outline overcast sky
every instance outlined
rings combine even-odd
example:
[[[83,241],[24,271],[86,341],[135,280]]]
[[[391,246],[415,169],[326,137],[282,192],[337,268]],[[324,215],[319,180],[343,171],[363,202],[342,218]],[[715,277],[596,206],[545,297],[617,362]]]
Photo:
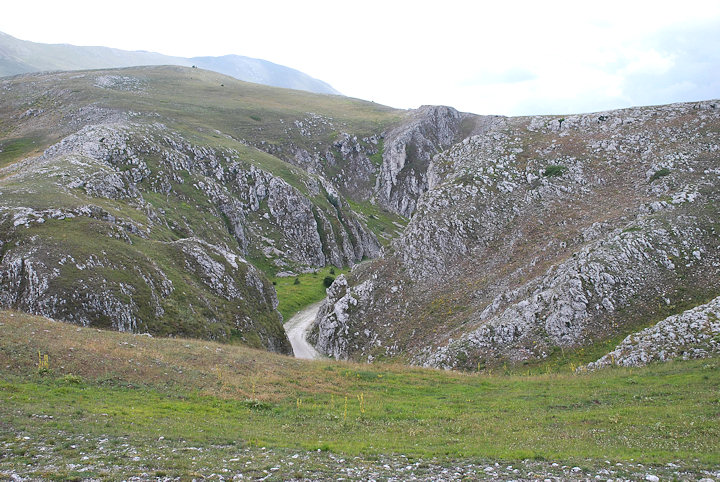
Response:
[[[183,57],[234,54],[256,57],[292,67],[331,84],[344,94],[401,108],[412,108],[424,104],[443,104],[474,113],[511,115],[576,113],[632,106],[720,98],[720,1],[635,2],[631,0],[594,2],[422,1],[237,1],[172,2],[125,0],[121,2],[28,0],[21,2],[3,2],[0,12],[0,30],[23,40],[81,45],[100,45],[131,50],[148,50]]]

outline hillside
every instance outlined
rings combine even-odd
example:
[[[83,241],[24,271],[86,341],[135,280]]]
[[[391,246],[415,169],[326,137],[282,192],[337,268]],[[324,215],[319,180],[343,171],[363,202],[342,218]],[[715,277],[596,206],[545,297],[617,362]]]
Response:
[[[78,327],[16,312],[0,312],[0,477],[50,480],[155,478],[165,480],[248,478],[334,480],[340,475],[352,479],[489,480],[586,479],[644,480],[647,476],[683,480],[720,477],[718,406],[719,377],[718,358],[634,368],[611,368],[579,375],[564,367],[561,372],[469,374],[378,364],[372,366],[338,362],[308,362],[248,348],[199,340],[157,338]]]
[[[626,336],[676,314],[706,303],[720,295],[720,102],[710,101],[568,116],[498,117],[473,118],[473,133],[460,142],[455,138],[429,160],[418,165],[411,184],[419,187],[405,210],[396,203],[387,204],[413,217],[383,256],[335,282],[319,315],[313,338],[318,350],[332,356],[364,361],[387,358],[428,366],[473,369],[511,364],[531,364],[574,350],[594,350],[598,358]]]
[[[306,273],[327,266],[345,267],[380,254],[381,243],[400,219],[356,196],[352,205],[371,214],[355,213],[349,206],[348,189],[338,191],[324,173],[299,168],[282,160],[336,154],[335,172],[354,171],[340,152],[344,145],[352,146],[353,159],[364,160],[378,150],[376,137],[388,126],[402,122],[403,113],[371,103],[245,83],[207,71],[178,67],[142,67],[111,71],[74,72],[17,76],[0,82],[0,305],[80,324],[172,336],[193,336],[239,342],[287,353],[290,349],[278,315],[276,293],[267,276]]]
[[[326,83],[294,69],[264,60],[235,55],[229,55],[218,57],[203,57],[185,58],[144,51],[128,51],[105,47],[76,46],[65,44],[45,44],[21,40],[0,32],[0,77],[43,71],[100,69],[156,65],[175,65],[188,67],[195,66],[230,76],[243,81],[324,94],[340,94]]]

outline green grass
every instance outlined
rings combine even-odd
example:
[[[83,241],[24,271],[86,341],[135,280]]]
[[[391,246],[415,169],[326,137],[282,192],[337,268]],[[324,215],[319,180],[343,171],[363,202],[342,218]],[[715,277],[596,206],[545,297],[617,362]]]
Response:
[[[37,137],[23,137],[21,138],[8,139],[0,141],[0,168],[4,167],[16,161],[25,157],[39,148],[39,144],[43,143]]]
[[[388,246],[392,239],[401,233],[402,229],[407,225],[408,219],[386,210],[376,205],[369,202],[356,202],[348,199],[348,204],[353,211],[359,215],[365,225],[372,231],[383,246]]]
[[[374,154],[369,157],[373,164],[378,167],[382,166],[383,161],[384,147],[384,141],[381,139],[378,144],[378,151]]]
[[[305,307],[316,302],[320,301],[326,297],[326,289],[323,282],[326,276],[336,277],[344,273],[348,273],[350,269],[327,266],[314,273],[300,274],[295,277],[281,277],[273,276],[270,278],[274,285],[276,290],[279,302],[278,309],[286,322],[293,315]],[[336,274],[331,274],[332,270]],[[299,283],[294,282],[297,279]]]
[[[307,362],[238,347],[194,340],[158,339],[84,329],[18,314],[1,313],[4,335],[0,343],[0,424],[32,438],[57,443],[57,434],[94,440],[120,437],[136,444],[150,444],[161,436],[172,443],[203,447],[211,454],[215,446],[229,444],[312,450],[320,448],[349,455],[399,453],[414,457],[519,459],[533,458],[578,463],[590,460],[637,461],[656,465],[678,460],[696,460],[696,466],[720,464],[720,425],[716,422],[720,411],[720,359],[668,363],[633,369],[610,369],[582,376],[570,373],[528,376],[475,375],[386,365],[367,366],[333,362]],[[38,350],[49,355],[51,374],[39,376],[36,367]],[[15,438],[6,432],[4,443]],[[37,415],[52,416],[38,421]]]

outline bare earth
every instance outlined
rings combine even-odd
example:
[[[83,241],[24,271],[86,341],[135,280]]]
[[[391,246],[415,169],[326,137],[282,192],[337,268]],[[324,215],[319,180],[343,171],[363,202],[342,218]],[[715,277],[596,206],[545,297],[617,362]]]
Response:
[[[321,302],[318,302],[302,310],[289,319],[284,325],[285,330],[293,349],[295,357],[306,359],[318,359],[323,357],[315,348],[306,341],[306,335],[313,323]]]

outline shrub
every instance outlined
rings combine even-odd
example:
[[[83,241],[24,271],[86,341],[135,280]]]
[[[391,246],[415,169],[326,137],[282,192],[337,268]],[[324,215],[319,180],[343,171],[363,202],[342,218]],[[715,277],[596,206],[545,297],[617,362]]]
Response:
[[[299,285],[300,283],[300,281],[298,277],[296,277],[293,283],[295,285]]]
[[[667,176],[672,172],[667,168],[661,168],[653,174],[650,178],[650,182],[652,182],[662,177]]]
[[[335,280],[335,278],[331,276],[327,276],[323,279],[323,283],[326,288],[329,288]]]
[[[560,165],[550,165],[545,168],[543,175],[545,177],[557,177],[563,175],[567,171],[567,167]]]

